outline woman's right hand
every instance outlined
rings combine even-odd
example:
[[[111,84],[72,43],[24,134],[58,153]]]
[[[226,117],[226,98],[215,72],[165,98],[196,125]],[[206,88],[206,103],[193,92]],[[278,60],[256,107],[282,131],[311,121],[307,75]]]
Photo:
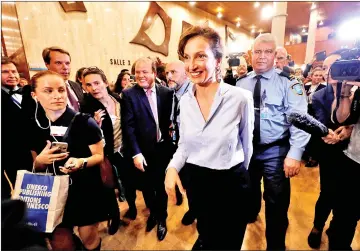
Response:
[[[35,162],[36,164],[40,165],[44,165],[51,164],[55,161],[59,161],[64,159],[68,157],[69,153],[61,153],[55,154],[54,152],[58,151],[60,149],[57,147],[51,148],[51,142],[47,140],[47,144],[40,154],[36,157]]]
[[[177,201],[176,197],[175,186],[177,185],[182,195],[186,194],[185,193],[185,191],[182,185],[180,178],[176,169],[172,167],[171,167],[167,169],[165,180],[165,189],[169,199],[171,201],[172,201],[175,205]]]
[[[100,128],[102,124],[103,119],[104,121],[104,116],[106,115],[105,110],[100,109],[94,113],[94,118],[97,123]]]

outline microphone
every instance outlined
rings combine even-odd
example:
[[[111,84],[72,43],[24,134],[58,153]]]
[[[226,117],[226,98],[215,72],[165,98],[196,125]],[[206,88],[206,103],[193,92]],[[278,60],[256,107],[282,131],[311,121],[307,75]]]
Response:
[[[323,124],[311,116],[312,115],[296,112],[292,112],[288,117],[288,121],[294,125],[296,127],[310,134],[315,137],[325,137],[329,132],[328,128]]]

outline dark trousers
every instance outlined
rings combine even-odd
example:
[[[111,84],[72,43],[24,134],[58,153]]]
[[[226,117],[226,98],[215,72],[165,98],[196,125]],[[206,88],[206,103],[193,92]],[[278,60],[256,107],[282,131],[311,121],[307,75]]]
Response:
[[[186,193],[186,194],[188,201],[188,208],[189,208],[187,213],[191,215],[192,216],[194,216],[193,203],[194,205],[193,201],[194,201],[192,193],[187,188],[189,187],[190,178],[189,175],[189,170],[185,165],[181,170],[179,174],[183,187],[187,190]],[[183,195],[180,192],[180,191],[176,185],[176,194],[177,198],[178,198]]]
[[[131,157],[125,156],[120,155],[120,153],[116,153],[109,157],[111,162],[117,169],[118,175],[123,187],[119,187],[119,183],[117,182],[116,181],[117,188],[120,194],[122,189],[126,190],[124,191],[123,191],[130,208],[135,208],[136,192],[136,186],[134,182],[135,175],[133,169],[135,168],[132,162]]]
[[[189,168],[190,180],[188,190],[192,192],[195,216],[197,219],[197,228],[204,250],[240,250],[246,228],[247,223],[246,219],[248,203],[249,178],[247,170],[243,168],[240,164],[228,170],[214,170],[186,163],[186,168]],[[214,216],[221,216],[221,220],[214,220]]]
[[[333,218],[330,224],[329,241],[329,250],[352,250],[351,245],[356,229],[357,223],[360,219],[360,206],[359,201],[360,187],[359,183],[360,171],[360,164],[346,157],[342,165],[338,167],[336,189],[336,197],[333,210]]]
[[[342,165],[345,156],[341,148],[333,145],[327,145],[323,144],[317,146],[321,148],[322,154],[319,154],[319,163],[320,185],[320,192],[319,197],[316,203],[315,210],[314,223],[314,227],[319,230],[323,230],[325,224],[328,218],[333,207],[334,198],[335,194],[335,188],[337,181],[337,171],[340,165]]]
[[[266,233],[267,249],[285,250],[285,238],[288,225],[288,220],[287,213],[290,202],[290,182],[289,178],[286,178],[283,169],[283,163],[289,149],[289,140],[284,140],[275,144],[265,145],[254,145],[254,153],[250,164],[249,171],[251,182],[251,193],[250,197],[251,201],[250,206],[250,215],[251,217],[259,213],[261,206],[261,177],[264,181],[264,193],[263,197],[265,201]]]
[[[151,215],[155,217],[158,221],[162,221],[166,220],[167,216],[167,204],[168,198],[165,190],[165,186],[164,182],[165,178],[165,171],[170,160],[170,154],[167,142],[162,142],[157,144],[155,148],[153,153],[148,155],[144,156],[148,165],[144,167],[145,172],[139,173],[140,179],[144,181],[143,193],[146,203],[150,210]]]

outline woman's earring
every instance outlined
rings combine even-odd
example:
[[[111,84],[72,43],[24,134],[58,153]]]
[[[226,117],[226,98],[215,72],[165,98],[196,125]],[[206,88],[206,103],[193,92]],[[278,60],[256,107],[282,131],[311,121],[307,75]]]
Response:
[[[220,66],[217,66],[216,69],[216,74],[215,72],[216,76],[216,80],[219,84],[220,83],[222,79]]]

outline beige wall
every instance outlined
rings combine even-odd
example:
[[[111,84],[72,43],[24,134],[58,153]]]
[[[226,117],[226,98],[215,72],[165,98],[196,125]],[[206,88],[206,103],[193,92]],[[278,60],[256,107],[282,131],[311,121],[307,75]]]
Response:
[[[73,12],[65,13],[58,2],[16,2],[22,36],[27,59],[29,64],[37,66],[44,66],[41,54],[43,48],[50,46],[59,46],[69,51],[72,57],[72,66],[71,79],[73,79],[78,68],[85,66],[97,66],[103,69],[110,80],[115,81],[117,76],[121,69],[126,68],[131,69],[131,66],[110,65],[110,59],[123,59],[132,63],[138,58],[144,56],[158,57],[165,63],[178,58],[177,53],[177,45],[181,33],[183,20],[191,24],[195,25],[209,20],[210,26],[216,29],[222,37],[225,46],[225,25],[228,25],[237,38],[236,47],[241,47],[241,50],[249,49],[252,41],[249,34],[237,28],[233,25],[218,19],[214,16],[195,8],[187,8],[174,2],[157,2],[172,19],[172,26],[168,57],[153,52],[142,46],[128,43],[134,38],[138,31],[149,6],[149,2],[85,2],[87,13]],[[147,33],[156,44],[161,44],[164,38],[165,30],[159,17],[157,16],[155,22],[149,29]],[[223,69],[228,66],[224,56]],[[224,55],[228,53],[226,47]]]

